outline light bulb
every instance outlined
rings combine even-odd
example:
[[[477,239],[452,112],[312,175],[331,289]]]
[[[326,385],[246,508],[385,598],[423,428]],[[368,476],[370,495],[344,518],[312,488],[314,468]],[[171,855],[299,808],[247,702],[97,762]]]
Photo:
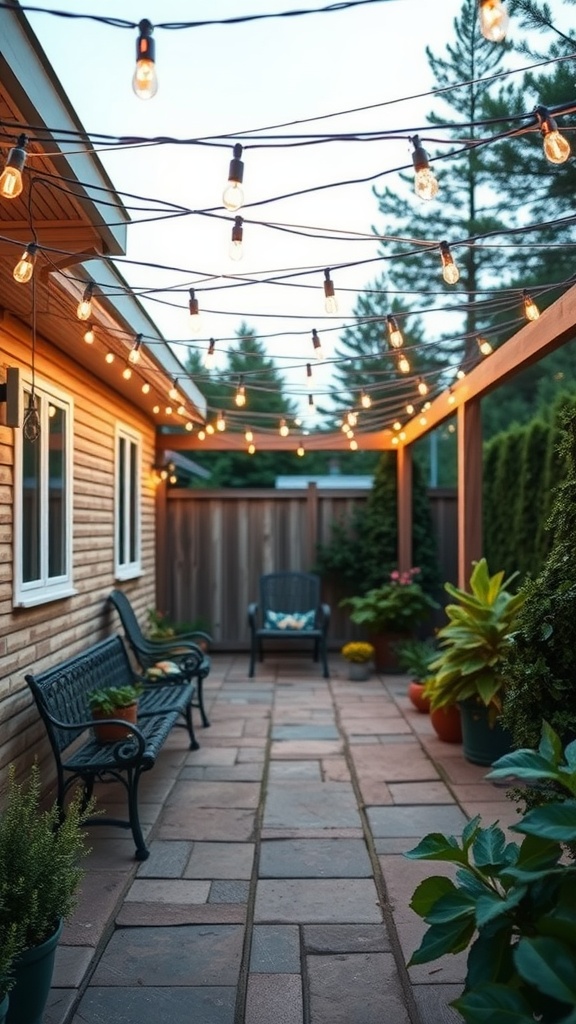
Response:
[[[222,411],[220,411],[217,418],[216,423],[216,427],[218,431],[223,432],[226,427],[226,423],[224,415]]]
[[[415,173],[414,187],[416,195],[423,200],[431,200],[439,193],[439,184],[434,174],[429,165],[428,155],[421,145],[418,134],[411,138],[414,149],[412,156]]]
[[[244,203],[244,194],[241,186],[243,179],[243,175],[244,165],[241,159],[242,151],[242,145],[236,144],[233,150],[233,158],[230,163],[228,179],[228,183],[223,192],[223,204],[228,210],[233,212],[241,208]]]
[[[201,429],[200,431],[199,429],[198,436],[199,440],[204,441],[206,437],[206,433],[205,430]]]
[[[406,411],[408,415],[413,415],[415,411],[415,407],[412,403],[408,403],[406,406]]]
[[[571,151],[570,144],[562,134],[558,131],[555,119],[551,117],[546,108],[542,106],[537,106],[535,113],[540,125],[540,129],[543,139],[543,144],[544,152],[548,160],[555,164],[562,164],[569,158]]]
[[[143,394],[149,394],[151,387],[149,383],[148,382],[144,382],[141,389]]]
[[[338,312],[338,307],[337,300],[335,296],[335,290],[333,281],[331,279],[329,269],[325,269],[324,273],[325,277],[324,284],[325,306],[325,310],[327,314],[334,314]]]
[[[402,427],[402,426],[401,422],[397,420],[393,424],[393,429],[396,431],[400,431]]]
[[[403,344],[403,336],[399,328],[396,320],[394,316],[388,314],[387,319],[387,325],[390,343],[393,348],[400,348]]]
[[[313,347],[316,357],[319,361],[323,359],[323,355],[320,338],[317,333],[316,329],[312,329],[312,339]]]
[[[249,443],[253,442],[254,436],[252,431],[248,428],[245,432],[245,439],[247,443]]]
[[[172,415],[173,410],[171,406],[169,405],[168,404],[165,408],[165,414],[168,415]]]
[[[235,397],[235,404],[239,407],[244,407],[246,404],[246,391],[245,386],[241,377],[239,380]]]
[[[347,426],[353,427],[357,425],[357,418],[358,420],[357,414],[353,411],[349,411],[346,416]]]
[[[304,457],[305,453],[305,450],[302,444],[297,449],[297,455],[300,457]]]
[[[230,258],[236,261],[240,260],[243,255],[243,218],[237,215],[232,229],[231,240],[229,251]]]
[[[351,439],[353,440],[350,440],[349,446],[352,451],[356,451],[358,448],[358,443],[355,439]]]
[[[178,406],[177,411],[178,415],[183,416],[186,414],[186,410],[185,406],[182,404]]]
[[[31,279],[33,275],[36,256],[37,246],[35,243],[30,243],[26,248],[20,259],[14,268],[13,272],[13,276],[16,282],[21,283],[28,283]]]
[[[360,402],[363,408],[367,409],[371,407],[372,402],[371,396],[362,390],[361,395]]]
[[[140,350],[142,342],[142,336],[140,333],[136,338],[134,345],[128,355],[128,361],[133,365],[137,364],[140,360],[141,355]]]
[[[406,374],[410,372],[410,364],[408,360],[403,353],[398,360],[398,367],[399,371]]]
[[[524,289],[523,294],[524,311],[526,318],[530,321],[535,321],[540,317],[540,312],[537,306],[529,294]]]
[[[254,444],[250,443],[247,450],[248,454],[252,455],[255,453],[256,449]]]
[[[156,95],[158,84],[155,63],[155,43],[152,37],[153,27],[148,19],[142,19],[139,24],[139,35],[136,46],[136,66],[132,81],[133,90],[137,97],[143,100],[148,100]]]
[[[84,291],[83,296],[79,303],[78,303],[76,312],[78,319],[84,321],[89,320],[92,314],[92,304],[93,284],[89,282]]]
[[[176,387],[173,383],[168,392],[168,397],[174,401],[178,401],[180,396]]]
[[[465,371],[461,368],[459,368],[456,374],[456,378],[460,380],[463,379],[466,375]]]
[[[206,427],[206,432],[209,436],[210,435],[214,434],[214,428],[212,424],[207,424]]]
[[[158,415],[160,411],[160,407],[157,403],[156,405],[154,405],[152,410],[154,414]]]
[[[501,0],[479,0],[479,11],[480,27],[482,35],[490,42],[501,42],[505,37],[509,23],[509,18],[502,4]]]
[[[418,391],[421,396],[425,396],[429,390],[428,386],[424,380],[420,379],[417,386],[418,387]]]
[[[493,349],[489,341],[485,338],[479,336],[476,338],[480,353],[484,356],[487,356],[492,353]]]
[[[185,425],[185,429],[190,432],[194,431],[193,430],[193,424],[191,421],[187,421]]]
[[[83,336],[83,340],[88,344],[92,344],[95,339],[95,332],[93,327],[94,326],[90,324],[85,332]]]
[[[209,346],[206,355],[204,359],[204,367],[208,370],[212,369],[214,365],[215,359],[215,341],[212,337],[209,342]]]
[[[132,371],[130,367],[125,367],[122,373],[122,375],[125,380],[129,380],[130,379],[132,375]]]
[[[285,437],[289,435],[289,429],[285,419],[280,419],[279,432],[280,436]]]
[[[456,284],[460,277],[460,274],[451,254],[450,249],[447,242],[444,241],[440,243],[440,251],[442,266],[442,273],[444,281],[449,284]]]
[[[191,288],[189,290],[189,309],[190,317],[189,326],[191,333],[196,334],[200,333],[202,326],[202,319],[199,310],[199,302],[195,295],[195,290]]]
[[[105,358],[106,363],[110,364],[114,362],[115,357],[113,353],[109,351],[106,355]]]
[[[26,148],[27,137],[23,134],[18,137],[16,146],[10,149],[3,172],[0,176],[0,193],[3,198],[10,199],[17,198],[21,193],[23,189],[22,171],[26,161]]]
[[[396,435],[392,437],[392,444],[394,445],[398,445],[399,443],[398,435],[397,437]]]

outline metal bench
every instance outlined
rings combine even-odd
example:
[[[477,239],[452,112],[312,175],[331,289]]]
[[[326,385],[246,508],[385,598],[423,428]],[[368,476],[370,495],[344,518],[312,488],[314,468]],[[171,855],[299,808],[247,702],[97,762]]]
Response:
[[[121,637],[115,636],[106,639],[62,663],[38,674],[27,674],[26,678],[47,731],[57,769],[57,803],[64,816],[66,793],[78,781],[82,784],[85,803],[91,798],[95,781],[119,780],[128,792],[128,820],[99,816],[88,820],[88,824],[114,825],[131,829],[136,848],[135,858],[144,861],[149,855],[140,826],[138,806],[138,788],[141,775],[153,767],[159,752],[174,725],[183,724],[188,729],[191,749],[198,749],[192,722],[192,700],[195,688],[193,683],[144,683],[138,703],[138,721],[136,726],[129,726],[130,731],[126,738],[110,744],[99,744],[91,734],[92,719],[87,697],[92,690],[110,686],[121,686],[140,681],[134,673]],[[109,719],[119,724],[127,725],[116,719]]]
[[[181,679],[190,682],[194,680],[196,685],[196,695],[192,705],[200,711],[203,728],[210,725],[204,706],[203,683],[210,671],[211,663],[205,651],[200,648],[198,641],[210,642],[212,637],[201,631],[197,631],[176,637],[168,641],[150,641],[143,634],[129,599],[123,591],[115,589],[111,592],[108,599],[119,615],[126,639],[140,668],[144,673],[164,659],[178,664],[178,676],[171,675],[171,680]]]
[[[330,607],[320,601],[321,580],[316,574],[296,572],[284,572],[263,575],[260,579],[260,602],[248,605],[248,620],[251,636],[249,676],[254,677],[256,657],[263,661],[263,640],[286,641],[312,641],[314,662],[321,659],[324,679],[329,677],[327,654],[327,635],[330,618]]]

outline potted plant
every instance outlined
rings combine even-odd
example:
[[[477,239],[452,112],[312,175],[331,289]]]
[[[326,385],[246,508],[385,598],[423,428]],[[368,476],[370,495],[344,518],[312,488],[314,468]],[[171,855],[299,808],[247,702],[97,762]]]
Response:
[[[576,862],[566,858],[564,844],[576,844],[576,742],[563,749],[558,735],[545,722],[538,751],[523,748],[499,759],[489,777],[515,776],[527,780],[553,779],[557,787],[557,801],[529,810],[511,829],[524,837],[520,845],[508,841],[497,823],[482,828],[479,816],[468,822],[460,839],[438,833],[428,834],[415,848],[404,855],[411,859],[450,862],[457,867],[455,882],[445,876],[429,876],[415,889],[410,906],[429,925],[421,944],[410,959],[408,966],[428,963],[449,953],[458,953],[469,947],[464,991],[452,1004],[466,1022],[515,1020],[519,1024],[567,1024],[575,1020],[576,994],[576,941],[575,916]]]
[[[8,794],[0,820],[0,878],[2,882],[0,906],[0,936],[10,944],[9,954],[16,953],[8,983],[10,988],[7,1024],[40,1024],[50,988],[56,948],[65,919],[72,913],[83,872],[79,860],[86,852],[82,824],[93,810],[93,804],[82,807],[80,792],[71,802],[63,821],[56,803],[43,810],[39,767],[35,763],[25,784],[17,783],[14,764],[8,769]]]
[[[446,582],[445,589],[456,602],[446,606],[447,623],[436,633],[441,651],[430,667],[433,674],[424,689],[431,702],[431,710],[458,704],[461,712],[464,756],[473,763],[490,764],[510,747],[510,737],[498,722],[506,682],[505,659],[519,612],[524,602],[523,593],[512,594],[508,588],[517,573],[505,579],[503,571],[490,576],[485,558],[475,563],[470,579],[470,593]]]
[[[435,660],[437,653],[435,648],[430,640],[409,639],[395,643],[395,647],[399,668],[409,676],[410,681],[408,685],[407,695],[418,711],[422,713],[428,713],[430,708],[430,700],[424,693],[426,680],[431,676],[430,663]]]
[[[172,622],[168,613],[150,607],[147,612],[148,620],[147,636],[150,641],[165,645],[173,641],[188,639],[193,641],[207,652],[210,640],[210,626],[204,619],[198,618],[191,622]]]
[[[408,638],[416,628],[438,605],[423,589],[417,579],[420,572],[419,568],[413,568],[405,572],[394,571],[389,574],[389,580],[379,587],[371,589],[363,595],[344,598],[340,603],[340,607],[351,607],[350,619],[355,623],[366,628],[371,642],[375,648],[376,669],[380,671],[393,671],[398,669],[391,644],[400,639]]]
[[[88,699],[92,715],[96,722],[94,729],[96,739],[101,743],[116,742],[126,737],[130,731],[128,727],[124,727],[116,722],[109,722],[110,718],[116,720],[120,719],[132,724],[137,723],[138,698],[142,688],[138,685],[129,684],[119,687],[115,686],[105,687],[94,690],[89,694]]]
[[[370,664],[373,660],[374,656],[374,648],[372,644],[364,642],[349,642],[342,647],[341,654],[349,664],[349,679],[355,681],[364,681],[369,678],[370,670]]]

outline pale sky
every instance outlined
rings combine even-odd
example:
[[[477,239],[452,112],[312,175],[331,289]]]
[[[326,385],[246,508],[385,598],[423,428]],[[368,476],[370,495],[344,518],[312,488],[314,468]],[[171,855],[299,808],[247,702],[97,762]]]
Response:
[[[242,24],[155,31],[158,95],[144,103],[131,92],[137,32],[43,14],[27,14],[86,130],[114,135],[199,139],[226,133],[232,136],[224,148],[169,145],[98,153],[117,189],[202,209],[220,206],[236,133],[369,106],[373,109],[279,130],[278,134],[416,129],[424,125],[433,101],[429,98],[392,102],[428,90],[432,84],[425,53],[426,44],[440,55],[453,35],[453,20],[461,8],[461,0],[390,0],[353,9]],[[179,273],[126,266],[121,270],[133,287],[184,288],[184,294],[160,296],[178,307],[144,301],[149,312],[167,339],[190,339],[187,288],[194,285],[203,313],[202,335],[191,343],[204,350],[207,337],[214,337],[221,352],[243,320],[260,335],[278,334],[265,343],[293,388],[304,390],[305,363],[312,360],[311,328],[319,330],[325,355],[330,356],[339,326],[349,323],[357,289],[367,285],[378,273],[378,263],[332,272],[338,295],[339,315],[327,318],[324,310],[323,268],[376,257],[378,244],[372,239],[320,240],[244,224],[244,258],[236,264],[228,258],[231,223],[198,215],[129,227],[128,257],[184,269]],[[411,163],[412,145],[407,141],[331,143],[307,147],[244,149],[244,190],[247,204],[312,186],[375,175],[387,169]],[[334,188],[238,211],[245,218],[368,236],[373,225],[383,229],[370,183]],[[107,0],[52,0],[56,9],[156,22],[212,19],[314,6],[282,0],[168,0],[161,3]],[[273,274],[298,268],[319,268],[318,273],[300,279],[306,288],[261,284],[215,292],[206,290],[232,275]],[[395,173],[375,182],[407,189]],[[316,369],[319,391],[329,380],[329,369]]]

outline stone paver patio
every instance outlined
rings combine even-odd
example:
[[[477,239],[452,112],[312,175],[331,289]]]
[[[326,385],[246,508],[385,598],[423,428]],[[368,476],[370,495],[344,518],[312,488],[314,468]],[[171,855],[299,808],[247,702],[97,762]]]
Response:
[[[409,861],[401,855],[430,830],[447,830],[459,834],[467,818],[481,812],[487,822],[513,823],[517,814],[504,791],[484,779],[486,769],[465,762],[459,749],[437,740],[427,717],[417,713],[405,696],[406,682],[402,677],[376,676],[366,683],[347,682],[346,665],[337,654],[331,657],[332,679],[323,681],[317,664],[292,654],[259,664],[255,680],[247,680],[248,655],[216,655],[206,689],[211,728],[198,730],[200,750],[188,751],[185,730],[174,730],[153,771],[141,781],[141,808],[152,856],[144,864],[134,862],[131,834],[111,827],[90,828],[90,854],[77,911],[65,928],[44,1024],[136,1024],[159,1019],[175,1024],[453,1024],[461,1018],[447,1005],[460,991],[465,969],[464,954],[407,970],[404,965],[422,936],[423,925],[407,904],[415,887],[426,874],[450,872],[450,866]],[[124,812],[122,791],[113,785],[99,787],[100,805]]]

